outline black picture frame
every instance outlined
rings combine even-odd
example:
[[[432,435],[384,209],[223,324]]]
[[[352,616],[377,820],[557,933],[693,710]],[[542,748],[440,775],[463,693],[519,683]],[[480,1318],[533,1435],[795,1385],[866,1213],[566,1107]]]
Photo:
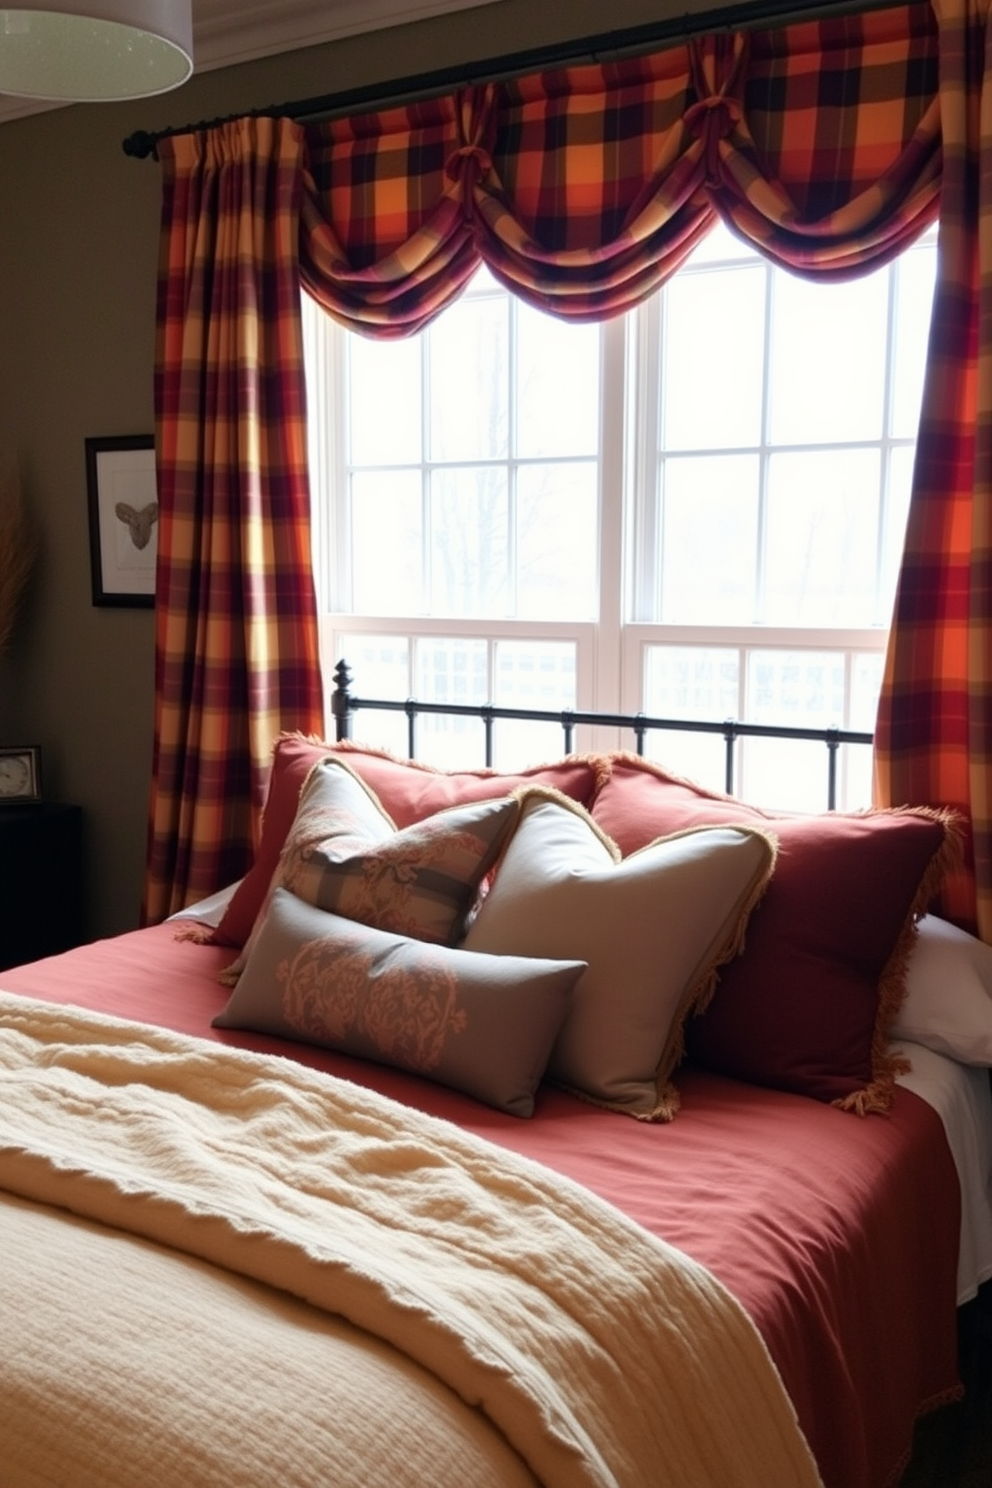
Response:
[[[154,606],[158,512],[154,436],[144,434],[85,438],[85,446],[92,586],[93,605],[150,608]]]
[[[39,745],[22,745],[20,746],[0,746],[0,761],[13,761],[18,769],[24,771],[24,784],[18,783],[18,788],[10,794],[0,790],[0,809],[41,803],[42,799],[41,766],[41,749]]]

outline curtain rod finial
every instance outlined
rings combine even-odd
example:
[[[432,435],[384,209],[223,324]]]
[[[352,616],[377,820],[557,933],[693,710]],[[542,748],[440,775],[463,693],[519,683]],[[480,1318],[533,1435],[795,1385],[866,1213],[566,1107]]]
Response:
[[[155,152],[155,136],[150,132],[138,130],[123,140],[123,149],[125,154],[134,158],[143,159],[147,158]]]

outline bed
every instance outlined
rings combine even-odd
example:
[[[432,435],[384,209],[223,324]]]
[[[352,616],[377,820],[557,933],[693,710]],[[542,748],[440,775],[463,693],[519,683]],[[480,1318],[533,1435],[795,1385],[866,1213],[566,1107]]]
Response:
[[[919,1415],[958,1395],[955,1312],[992,1274],[992,951],[926,910],[961,846],[953,813],[925,811],[780,819],[680,779],[633,753],[576,754],[521,772],[434,770],[357,743],[279,739],[257,860],[243,881],[172,921],[5,972],[0,979],[0,1317],[0,1400],[5,1486],[134,1484],[634,1484],[671,1480],[697,1488],[880,1488],[899,1481]]]

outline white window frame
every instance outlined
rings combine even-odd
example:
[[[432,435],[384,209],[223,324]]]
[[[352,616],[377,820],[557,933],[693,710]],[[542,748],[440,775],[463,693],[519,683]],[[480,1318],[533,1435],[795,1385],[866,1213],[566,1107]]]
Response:
[[[659,551],[657,485],[661,296],[655,296],[637,311],[602,323],[598,545],[599,622],[498,620],[364,615],[350,612],[348,502],[334,499],[334,490],[345,491],[344,331],[335,326],[319,350],[312,316],[304,315],[310,405],[324,408],[325,418],[310,418],[314,552],[318,593],[339,595],[339,608],[320,615],[321,660],[329,687],[336,662],[349,657],[349,639],[357,635],[405,636],[410,640],[409,697],[416,694],[413,642],[419,637],[446,636],[487,641],[491,677],[494,645],[502,639],[563,640],[576,645],[576,708],[583,711],[635,713],[644,709],[645,656],[651,645],[735,648],[745,655],[765,649],[845,652],[849,680],[852,658],[859,653],[881,654],[887,645],[888,620],[861,629],[786,628],[762,625],[726,626],[673,625],[643,618],[650,608],[647,598],[657,584],[654,557]],[[576,748],[633,747],[631,738],[612,729],[578,730]],[[741,667],[738,719],[745,719],[746,660]],[[637,415],[625,406],[632,380],[637,388]],[[890,520],[886,491],[881,491],[880,523]],[[840,729],[854,726],[847,716],[832,721]],[[764,442],[759,457],[767,463],[770,447]],[[360,697],[363,679],[356,674],[355,689]],[[893,392],[886,387],[886,407]]]

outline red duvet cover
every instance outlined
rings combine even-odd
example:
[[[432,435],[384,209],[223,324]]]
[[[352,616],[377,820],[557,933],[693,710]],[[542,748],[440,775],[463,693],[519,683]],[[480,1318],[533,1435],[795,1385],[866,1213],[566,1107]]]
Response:
[[[540,1091],[534,1118],[525,1122],[429,1082],[323,1050],[209,1026],[229,994],[217,978],[233,952],[176,938],[176,926],[164,924],[0,974],[3,990],[77,1005],[264,1052],[282,1053],[437,1115],[546,1165],[589,1188],[708,1267],[752,1314],[778,1367],[828,1488],[881,1488],[896,1481],[909,1452],[915,1416],[957,1390],[955,1295],[960,1200],[957,1177],[938,1116],[913,1093],[899,1088],[890,1114],[860,1118],[803,1097],[762,1090],[699,1070],[679,1071],[682,1110],[672,1123],[652,1125],[596,1108],[551,1087]]]

